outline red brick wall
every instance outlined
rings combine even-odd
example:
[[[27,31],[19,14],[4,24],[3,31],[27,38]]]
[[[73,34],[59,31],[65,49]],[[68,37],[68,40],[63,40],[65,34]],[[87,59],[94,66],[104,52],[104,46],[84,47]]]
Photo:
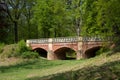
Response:
[[[47,51],[48,51],[48,44],[32,44],[30,45],[32,49],[33,50],[37,48],[41,48]]]
[[[94,47],[102,46],[102,42],[83,42],[83,47],[82,45],[83,50],[82,48],[83,53],[87,50]]]
[[[78,49],[78,44],[76,43],[54,43],[53,46],[53,52],[57,51],[56,50],[61,48],[64,47],[70,48],[74,50],[75,51],[79,50]]]

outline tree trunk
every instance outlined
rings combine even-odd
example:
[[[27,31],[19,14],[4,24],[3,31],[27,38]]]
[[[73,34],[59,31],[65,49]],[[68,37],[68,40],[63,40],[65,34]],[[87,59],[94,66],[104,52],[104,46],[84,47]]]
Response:
[[[30,21],[28,19],[28,38],[31,39],[31,34],[30,25]]]
[[[16,44],[18,41],[18,22],[16,21],[14,21],[14,40]]]

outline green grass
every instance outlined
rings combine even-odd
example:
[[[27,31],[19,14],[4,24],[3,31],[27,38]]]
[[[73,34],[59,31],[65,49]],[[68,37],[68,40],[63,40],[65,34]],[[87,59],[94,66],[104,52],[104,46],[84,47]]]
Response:
[[[109,56],[108,56],[105,54],[99,55],[101,56],[96,56],[95,58],[79,60],[62,60],[50,61],[42,59],[29,60],[25,60],[13,59],[14,60],[13,62],[10,58],[7,63],[5,60],[5,62],[6,64],[1,64],[0,67],[0,80],[120,80],[120,53],[116,53],[116,54]],[[3,63],[4,63],[4,61],[2,62]]]
[[[1,66],[0,69],[0,80],[14,80],[12,79],[17,80],[23,80],[27,78],[40,75],[42,78],[42,76],[52,74],[50,73],[52,69],[54,73],[58,67],[59,69],[61,65],[61,67],[69,63],[71,62],[69,61],[64,61],[66,62],[60,61],[50,61],[39,59],[40,60],[35,60],[25,61],[20,63],[14,64],[16,65],[5,66]],[[53,70],[54,68],[55,70],[55,71]]]
[[[114,61],[116,62],[105,63],[104,65],[100,66],[92,66],[76,70],[77,71],[70,71],[66,72],[53,75],[49,76],[48,78],[44,77],[42,79],[38,77],[34,77],[26,80],[37,80],[41,79],[42,80],[46,79],[53,80],[120,80],[120,61]]]

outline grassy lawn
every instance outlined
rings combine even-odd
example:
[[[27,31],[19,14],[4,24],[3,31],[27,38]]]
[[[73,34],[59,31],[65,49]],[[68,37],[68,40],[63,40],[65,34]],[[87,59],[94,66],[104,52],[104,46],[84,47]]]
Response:
[[[102,80],[98,78],[105,78],[102,76],[100,75],[104,73],[108,78],[107,73],[108,75],[112,75],[116,78],[118,78],[115,80],[119,80],[120,78],[118,75],[120,74],[120,53],[116,53],[116,54],[109,56],[108,56],[105,54],[100,55],[90,59],[82,60],[62,60],[50,61],[42,59],[30,60],[22,60],[16,59],[8,60],[7,62],[1,61],[0,64],[0,80],[78,80],[90,80],[88,79],[86,78],[91,77],[89,76],[93,75],[93,78],[91,80]],[[112,74],[110,71],[113,70],[111,71],[117,73],[116,74]],[[105,69],[108,72],[104,72]],[[86,77],[84,77],[84,76],[88,76]],[[100,72],[102,73],[97,73]],[[106,79],[102,79],[104,80]],[[84,74],[81,74],[82,73]],[[93,74],[94,73],[96,74]],[[88,74],[90,75],[87,75]],[[76,78],[78,79],[75,79]]]

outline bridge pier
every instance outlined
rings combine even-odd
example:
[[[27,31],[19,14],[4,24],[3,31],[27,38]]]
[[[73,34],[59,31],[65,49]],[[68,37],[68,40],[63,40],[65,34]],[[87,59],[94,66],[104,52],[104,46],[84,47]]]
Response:
[[[77,53],[77,55],[76,59],[79,60],[83,58],[82,54],[82,50],[83,42],[82,43],[83,38],[82,37],[78,37],[78,46],[77,44],[78,48],[78,49],[76,53]]]
[[[79,50],[75,53],[77,53],[76,58],[78,60],[82,59],[83,58],[82,53],[82,52],[83,51]]]
[[[50,38],[48,40],[49,44],[48,42],[48,47],[49,51],[48,49],[47,59],[50,60],[54,60],[54,56],[53,47],[53,43],[52,45],[53,40],[54,39]]]
[[[54,57],[54,53],[51,49],[50,51],[48,51],[47,55],[47,59],[50,60],[55,60]]]

